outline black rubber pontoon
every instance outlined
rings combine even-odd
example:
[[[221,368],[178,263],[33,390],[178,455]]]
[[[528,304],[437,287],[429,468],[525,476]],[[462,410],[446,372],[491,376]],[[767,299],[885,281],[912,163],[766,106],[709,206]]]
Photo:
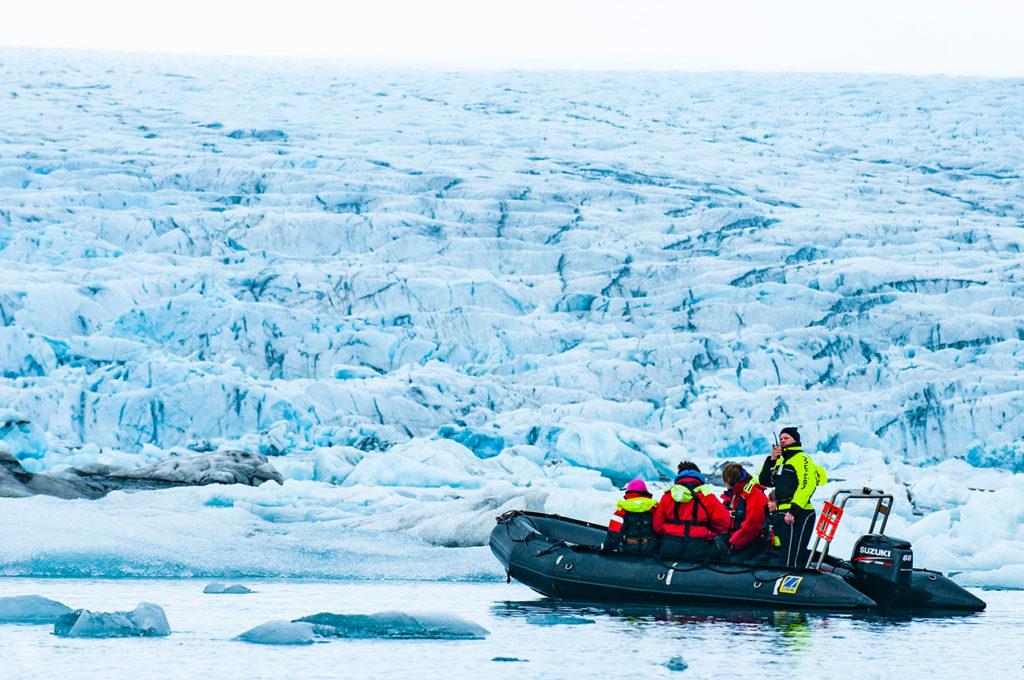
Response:
[[[490,537],[491,549],[505,567],[510,577],[549,597],[569,600],[603,602],[644,602],[664,604],[723,603],[747,602],[765,605],[851,609],[875,607],[876,603],[837,576],[828,573],[728,564],[710,564],[686,562],[663,562],[653,557],[601,554],[598,549],[606,534],[603,527],[572,519],[532,512],[517,512],[502,516]]]
[[[599,553],[599,547],[605,536],[604,527],[577,520],[535,512],[513,511],[500,517],[490,537],[490,548],[512,578],[548,597],[573,601],[675,604],[719,603],[746,603],[771,607],[843,609],[875,609],[881,607],[910,607],[956,611],[977,611],[986,604],[937,572],[916,570],[900,602],[894,602],[891,593],[875,582],[865,589],[862,576],[852,563],[828,558],[820,568],[798,569],[727,563],[663,562],[655,557]],[[885,601],[881,603],[864,591],[875,589]]]

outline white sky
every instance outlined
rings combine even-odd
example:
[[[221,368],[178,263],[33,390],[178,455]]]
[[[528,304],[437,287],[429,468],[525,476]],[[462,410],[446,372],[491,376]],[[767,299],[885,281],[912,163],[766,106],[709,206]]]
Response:
[[[1024,0],[506,0],[359,0],[275,0],[49,0],[8,0],[0,13],[0,45],[55,47],[156,52],[325,58],[347,62],[469,68],[639,68],[699,70],[788,70],[1024,76]]]

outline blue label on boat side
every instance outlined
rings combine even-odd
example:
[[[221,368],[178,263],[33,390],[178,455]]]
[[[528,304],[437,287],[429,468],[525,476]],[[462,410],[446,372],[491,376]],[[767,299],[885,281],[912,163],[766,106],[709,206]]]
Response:
[[[775,594],[796,594],[803,579],[801,576],[783,576],[776,581],[775,590]]]

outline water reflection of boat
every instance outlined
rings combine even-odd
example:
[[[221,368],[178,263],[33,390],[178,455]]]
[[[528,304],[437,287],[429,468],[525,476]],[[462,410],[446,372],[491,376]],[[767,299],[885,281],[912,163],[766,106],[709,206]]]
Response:
[[[508,575],[547,597],[561,600],[597,602],[641,602],[676,605],[741,603],[775,609],[803,608],[846,609],[901,609],[963,612],[984,610],[985,603],[938,572],[903,567],[910,545],[880,534],[869,534],[856,545],[871,547],[873,557],[891,551],[889,562],[847,561],[820,554],[817,565],[804,569],[724,563],[665,562],[653,557],[601,553],[598,549],[605,536],[604,527],[577,520],[539,513],[514,511],[501,516],[489,539],[492,551],[507,570]]]
[[[801,637],[800,632],[818,627],[827,627],[835,620],[855,621],[868,624],[871,628],[902,627],[916,620],[935,618],[936,614],[928,611],[870,610],[853,610],[842,612],[801,609],[782,609],[745,605],[711,604],[670,605],[623,602],[614,603],[574,602],[543,597],[538,599],[516,601],[508,600],[495,602],[490,609],[497,618],[528,619],[544,616],[594,618],[606,617],[639,625],[646,625],[666,622],[682,625],[725,625],[737,628],[772,628],[784,634],[793,633],[788,637]],[[940,612],[940,616],[960,615],[967,616],[974,612],[960,610]]]
[[[497,602],[492,607],[492,613],[499,618],[528,618],[540,615],[594,617],[602,616],[640,623],[651,623],[668,622],[684,625],[691,624],[717,624],[765,626],[770,625],[781,617],[801,617],[806,622],[806,612],[753,608],[745,606],[709,605],[702,606],[686,605],[667,605],[628,603],[573,603],[547,598],[535,600]]]

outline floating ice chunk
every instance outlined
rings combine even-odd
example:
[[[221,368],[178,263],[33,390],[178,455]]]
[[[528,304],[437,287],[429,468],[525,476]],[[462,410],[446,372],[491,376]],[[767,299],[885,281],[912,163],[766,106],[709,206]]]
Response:
[[[52,624],[61,616],[72,612],[71,608],[59,602],[36,595],[25,595],[0,598],[0,623],[25,623]]]
[[[316,635],[324,637],[351,638],[424,639],[484,639],[490,631],[474,623],[451,614],[441,613],[406,613],[395,611],[386,611],[368,615],[353,615],[322,613],[300,618],[295,621],[314,624]]]
[[[551,613],[553,614],[530,614],[525,617],[525,623],[537,626],[574,625],[583,625],[595,623],[595,620],[577,616]]]
[[[241,584],[235,584],[229,585],[222,583],[211,583],[204,588],[203,593],[206,594],[246,594],[254,592],[247,587]]]
[[[688,665],[682,656],[674,656],[663,665],[671,671],[684,671],[688,669]]]
[[[81,609],[60,616],[54,623],[54,634],[63,637],[81,637],[94,638],[117,637],[153,637],[170,635],[171,631],[163,609],[156,605],[143,602],[130,612],[115,612],[109,613],[97,612]]]
[[[315,639],[314,630],[315,626],[311,623],[276,620],[265,623],[243,633],[235,638],[237,640],[259,644],[290,645],[299,645],[312,644]]]

